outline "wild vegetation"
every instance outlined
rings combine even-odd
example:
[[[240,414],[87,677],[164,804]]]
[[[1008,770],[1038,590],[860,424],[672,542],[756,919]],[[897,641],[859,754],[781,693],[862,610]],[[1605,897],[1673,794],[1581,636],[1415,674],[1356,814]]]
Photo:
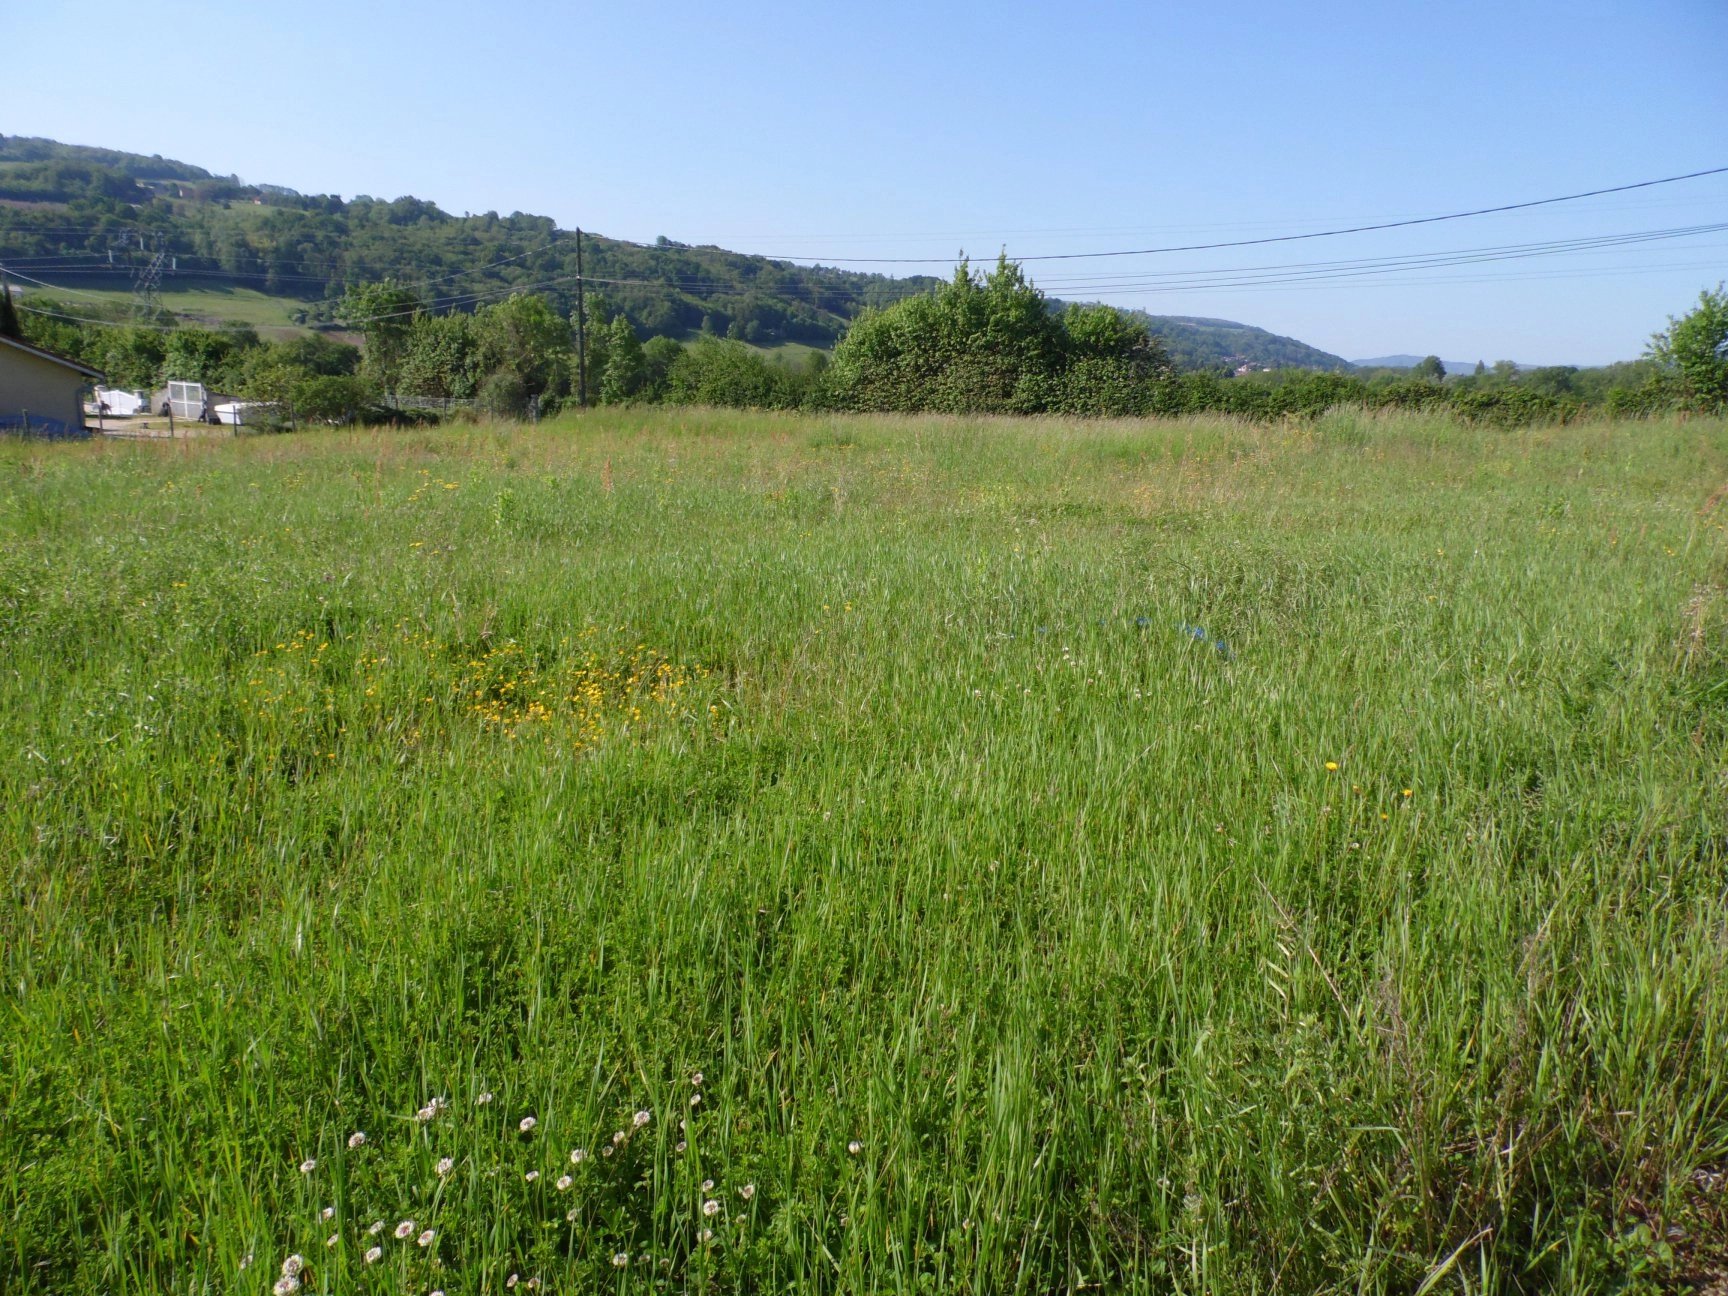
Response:
[[[1646,359],[1586,374],[1566,366],[1525,372],[1508,363],[1449,379],[1436,356],[1417,375],[1296,370],[1235,376],[1179,371],[1138,317],[1107,306],[1068,306],[1058,312],[1005,256],[983,275],[964,262],[933,292],[860,313],[832,354],[810,350],[790,362],[737,342],[705,336],[688,345],[660,336],[643,343],[629,317],[598,296],[587,328],[565,321],[546,298],[523,293],[465,312],[435,312],[414,291],[392,281],[362,285],[344,297],[342,312],[364,332],[364,351],[318,334],[265,343],[253,328],[178,328],[158,322],[70,318],[63,312],[26,307],[30,339],[102,367],[116,386],[150,386],[177,377],[262,402],[283,425],[365,416],[399,418],[402,406],[448,408],[451,401],[495,417],[552,414],[586,389],[593,403],[708,405],[734,408],[1110,416],[1215,412],[1262,420],[1314,417],[1334,409],[1444,410],[1464,420],[1508,427],[1573,421],[1592,411],[1644,417],[1672,409],[1717,410],[1728,387],[1728,311],[1722,289],[1702,293],[1697,307],[1654,338]]]
[[[1728,1227],[1728,902],[1724,515],[1728,422],[1708,417],[1499,430],[1432,413],[1337,412],[1282,424],[757,414],[622,407],[552,422],[169,444],[0,445],[0,853],[11,899],[0,916],[0,1284],[8,1293],[663,1291],[1647,1292],[1721,1270]]]

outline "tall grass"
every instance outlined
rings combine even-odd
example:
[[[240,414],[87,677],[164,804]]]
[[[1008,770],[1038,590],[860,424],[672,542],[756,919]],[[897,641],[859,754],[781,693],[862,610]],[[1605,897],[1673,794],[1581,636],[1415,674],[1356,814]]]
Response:
[[[1709,1272],[1728,1233],[1728,855],[1724,520],[1708,501],[1728,476],[1728,425],[1719,420],[1494,432],[1430,418],[1336,415],[1287,426],[808,418],[674,411],[600,413],[542,427],[307,435],[219,443],[0,447],[0,833],[8,895],[0,916],[0,1291],[25,1292],[447,1291],[1154,1292],[1622,1291]]]

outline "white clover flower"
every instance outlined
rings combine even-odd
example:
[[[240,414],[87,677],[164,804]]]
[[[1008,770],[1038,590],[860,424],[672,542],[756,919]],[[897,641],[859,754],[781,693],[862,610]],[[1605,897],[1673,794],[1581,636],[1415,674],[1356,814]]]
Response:
[[[513,1289],[518,1285],[520,1280],[518,1274],[512,1272],[509,1276],[506,1282],[506,1288]]]
[[[745,1185],[739,1189],[740,1196],[746,1201],[750,1200],[754,1197],[756,1190],[755,1185],[753,1183]]]
[[[601,1155],[608,1158],[613,1155],[614,1149],[612,1145],[607,1145],[602,1147],[601,1151]]]
[[[327,1239],[326,1244],[327,1248],[334,1248],[338,1245],[340,1238],[340,1233],[333,1233]]]
[[[573,1208],[565,1214],[565,1218],[566,1222],[573,1224],[577,1222],[580,1213],[578,1209]]]
[[[429,1293],[429,1296],[445,1296],[445,1293],[440,1289],[435,1289]]]
[[[699,1105],[702,1101],[702,1097],[701,1093],[693,1093],[690,1099],[690,1106],[693,1108]]]
[[[629,1257],[627,1253],[621,1252],[615,1254],[612,1258],[612,1264],[616,1267],[623,1268],[628,1266],[629,1262]]]
[[[711,1179],[706,1179],[700,1185],[701,1191],[705,1194],[712,1193],[714,1186],[714,1181]]]
[[[432,1106],[428,1105],[417,1110],[414,1117],[415,1121],[422,1124],[428,1123],[437,1116],[437,1111]]]
[[[241,1260],[238,1267],[240,1271],[243,1271],[251,1266],[254,1261],[254,1254],[249,1251]]]
[[[559,1177],[554,1184],[559,1192],[568,1191],[573,1184],[574,1180],[570,1175],[566,1174]]]
[[[540,1176],[539,1170],[531,1170],[524,1175],[525,1182],[535,1182]]]
[[[475,1100],[476,1105],[486,1105],[491,1103],[494,1098],[494,1093],[487,1091],[478,1095]]]
[[[847,1148],[848,1153],[853,1156],[859,1155],[863,1148],[863,1144],[859,1140],[854,1140],[848,1143]]]
[[[521,1119],[518,1126],[519,1132],[526,1134],[530,1132],[537,1126],[538,1122],[536,1117],[530,1115]]]
[[[441,1177],[446,1177],[452,1172],[454,1165],[453,1158],[447,1157],[443,1157],[436,1164],[436,1173]]]
[[[281,1274],[287,1277],[297,1277],[304,1269],[304,1258],[298,1254],[291,1254],[284,1261],[281,1267]]]
[[[367,1231],[369,1236],[376,1236],[382,1232],[386,1226],[384,1220],[377,1220],[370,1225]]]
[[[323,1220],[329,1220],[333,1218],[335,1214],[335,1208],[332,1206],[326,1206],[320,1213]]]
[[[381,1247],[375,1245],[367,1250],[364,1255],[364,1262],[369,1265],[378,1261],[383,1256],[383,1251]]]
[[[436,1235],[435,1230],[427,1229],[421,1233],[417,1239],[417,1245],[423,1248],[430,1246],[435,1239]]]
[[[277,1296],[290,1296],[299,1291],[301,1284],[297,1277],[290,1275],[282,1275],[273,1285],[272,1291]]]
[[[705,1244],[712,1242],[714,1235],[713,1230],[705,1227],[698,1234],[699,1241]]]
[[[570,1151],[569,1158],[571,1164],[578,1165],[587,1159],[588,1154],[586,1150],[582,1148],[577,1148]]]
[[[347,1146],[351,1149],[356,1149],[364,1145],[367,1141],[367,1135],[362,1131],[356,1131],[349,1136],[347,1142]]]
[[[687,1143],[681,1140],[675,1144],[675,1153],[682,1154],[687,1150]]]
[[[406,1239],[414,1234],[416,1225],[413,1219],[403,1219],[396,1227],[394,1234],[397,1239]]]
[[[696,1087],[700,1087],[704,1082],[704,1076],[702,1072],[698,1071],[691,1076],[691,1084]]]
[[[650,1123],[652,1113],[648,1110],[639,1110],[634,1115],[632,1119],[633,1127],[639,1129]]]
[[[617,1146],[622,1144],[626,1141],[627,1135],[625,1131],[620,1130],[614,1133],[612,1140],[613,1146]]]
[[[716,1200],[712,1199],[707,1199],[702,1206],[702,1212],[705,1217],[711,1217],[719,1213],[722,1208],[720,1203]]]
[[[316,1168],[317,1162],[315,1158],[307,1158],[300,1163],[299,1169],[302,1174],[311,1174]]]

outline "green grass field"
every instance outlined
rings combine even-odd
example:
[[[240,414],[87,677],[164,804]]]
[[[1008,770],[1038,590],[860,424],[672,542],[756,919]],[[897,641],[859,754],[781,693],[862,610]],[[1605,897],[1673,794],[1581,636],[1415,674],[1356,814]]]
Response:
[[[1301,425],[892,420],[613,410],[541,425],[0,449],[0,839],[8,891],[0,925],[0,1290],[11,1293],[393,1292],[1604,1292],[1657,1291],[1721,1271],[1728,1228],[1728,719],[1727,422],[1696,420],[1491,432],[1433,419],[1335,414]]]
[[[158,295],[159,305],[190,323],[206,326],[232,322],[252,325],[267,337],[299,336],[309,330],[293,321],[292,313],[307,306],[307,302],[240,288],[214,287],[198,289],[165,288]],[[69,307],[100,302],[129,307],[135,299],[129,288],[107,289],[80,287],[72,290],[35,289],[35,295],[54,298]]]

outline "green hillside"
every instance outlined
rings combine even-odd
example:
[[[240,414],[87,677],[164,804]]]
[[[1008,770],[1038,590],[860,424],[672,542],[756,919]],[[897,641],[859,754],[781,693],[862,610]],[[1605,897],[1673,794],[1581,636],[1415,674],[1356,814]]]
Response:
[[[194,322],[240,321],[268,329],[337,327],[342,294],[358,284],[392,278],[414,289],[433,312],[466,311],[524,289],[542,294],[561,315],[575,312],[578,238],[548,217],[520,213],[455,216],[422,199],[306,195],[280,186],[252,184],[171,159],[17,136],[0,138],[0,266],[21,283],[129,301],[138,282],[153,278],[160,305]],[[767,349],[792,344],[829,349],[861,310],[931,290],[938,281],[794,264],[661,238],[649,245],[585,234],[583,274],[598,309],[624,313],[642,337],[721,334]],[[1230,321],[1140,315],[1183,369],[1297,367],[1341,370],[1346,362],[1294,340]]]
[[[1257,327],[1227,320],[1182,316],[1156,316],[1133,310],[1127,313],[1144,322],[1150,332],[1161,340],[1178,368],[1201,369],[1247,365],[1255,369],[1299,368],[1345,372],[1352,367],[1347,360],[1295,340]]]

